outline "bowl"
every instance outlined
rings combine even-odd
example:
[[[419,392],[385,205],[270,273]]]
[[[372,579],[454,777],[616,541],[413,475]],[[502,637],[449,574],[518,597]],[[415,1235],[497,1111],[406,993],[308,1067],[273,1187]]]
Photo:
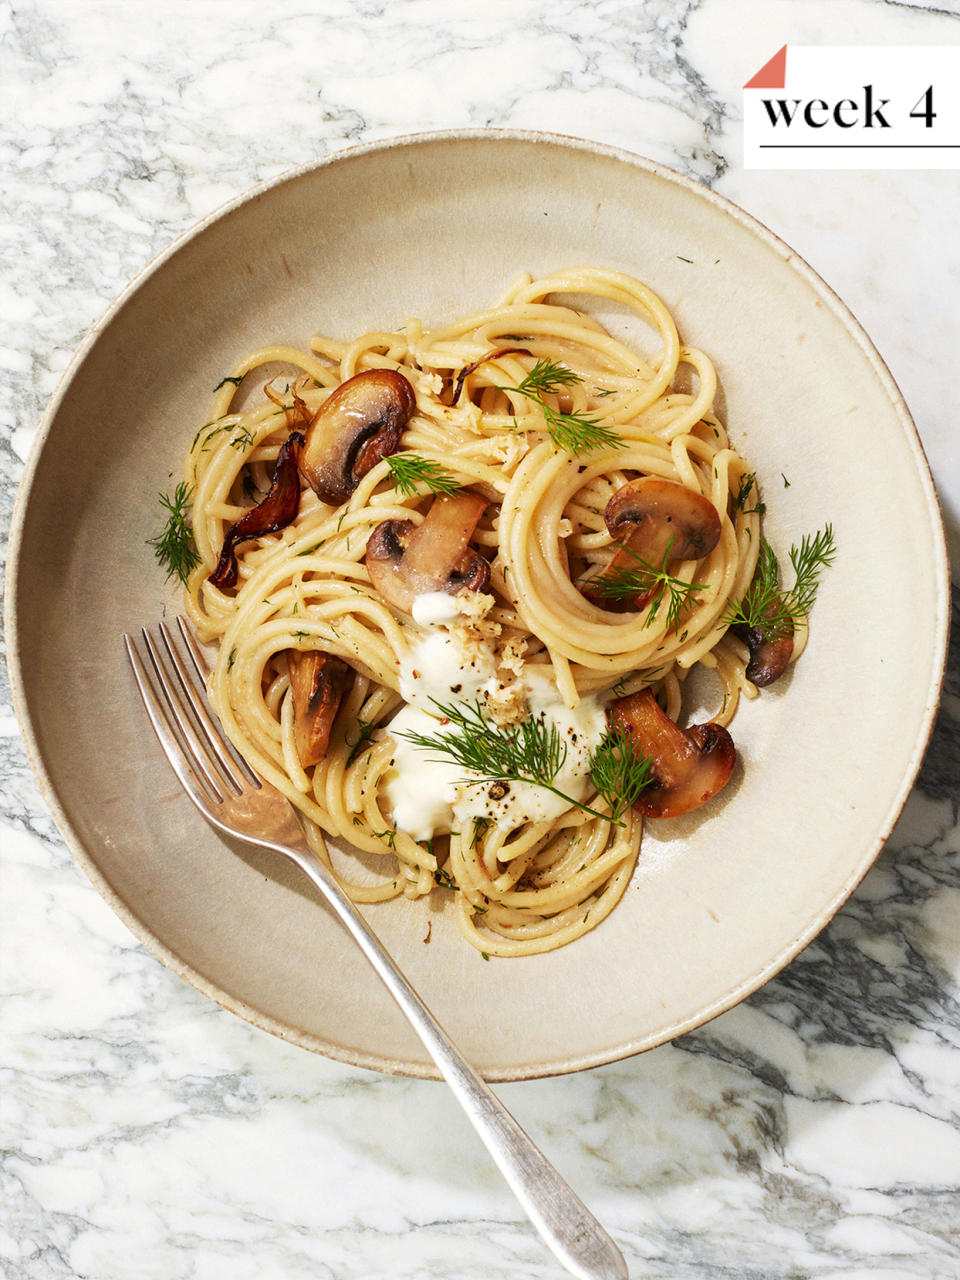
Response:
[[[516,276],[588,264],[628,271],[653,286],[675,314],[683,338],[709,353],[720,373],[719,408],[735,443],[757,469],[768,505],[767,536],[779,548],[832,521],[839,551],[815,605],[808,648],[788,679],[741,708],[732,726],[741,762],[732,793],[700,814],[650,826],[627,896],[603,925],[557,953],[488,962],[458,937],[449,905],[402,901],[364,909],[374,927],[469,1059],[492,1081],[573,1071],[624,1057],[668,1040],[735,1004],[785,965],[837,911],[877,856],[910,790],[932,725],[943,672],[948,615],[946,551],[933,485],[911,418],[884,363],[845,306],[801,259],[757,221],[707,189],[642,158],[591,143],[514,131],[416,135],[351,149],[251,191],[180,238],[119,297],[82,345],[47,412],[23,483],[14,522],[9,573],[8,631],[15,702],[34,769],[57,824],[90,879],[125,923],[165,964],[224,1007],[287,1040],[359,1066],[421,1076],[436,1074],[414,1034],[332,916],[295,871],[228,847],[193,810],[153,740],[125,662],[119,636],[178,608],[146,541],[158,531],[157,492],[166,491],[223,375],[241,353],[272,340],[303,346],[314,331],[345,337],[419,318],[441,323],[492,302]]]

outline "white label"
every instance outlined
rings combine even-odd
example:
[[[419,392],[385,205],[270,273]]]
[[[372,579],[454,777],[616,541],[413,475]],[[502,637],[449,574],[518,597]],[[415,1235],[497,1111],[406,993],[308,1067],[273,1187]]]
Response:
[[[743,86],[745,167],[765,169],[960,169],[960,46],[846,46],[812,47],[785,46]]]

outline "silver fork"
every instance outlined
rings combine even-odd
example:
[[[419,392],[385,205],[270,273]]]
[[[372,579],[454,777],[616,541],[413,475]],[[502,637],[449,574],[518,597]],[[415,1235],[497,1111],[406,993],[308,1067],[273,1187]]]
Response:
[[[132,638],[124,634],[127,653],[148,715],[168,759],[187,794],[209,823],[222,833],[254,847],[268,849],[295,863],[322,893],[413,1026],[537,1230],[567,1270],[582,1280],[628,1280],[627,1266],[615,1243],[473,1068],[469,1066],[322,861],[308,846],[292,807],[282,794],[258,777],[225,740],[205,697],[205,663],[194,637],[182,618],[177,618],[189,666],[164,623],[159,623],[159,644],[144,628],[142,638],[153,682]]]

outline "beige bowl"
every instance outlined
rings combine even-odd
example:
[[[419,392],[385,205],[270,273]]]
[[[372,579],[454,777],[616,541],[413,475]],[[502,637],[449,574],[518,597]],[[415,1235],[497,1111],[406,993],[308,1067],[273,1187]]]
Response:
[[[857,323],[813,271],[756,221],[712,193],[654,164],[608,148],[533,134],[473,132],[419,136],[357,148],[259,189],[197,226],[145,271],[89,335],[49,409],[23,485],[13,536],[8,602],[10,661],[17,707],[34,767],[58,825],[96,887],[139,938],[191,984],[255,1024],[313,1050],[378,1070],[434,1075],[418,1041],[346,936],[296,873],[229,849],[190,807],[153,740],[126,667],[119,635],[176,607],[145,542],[158,528],[157,492],[169,488],[220,378],[242,352],[273,339],[303,345],[315,330],[346,337],[416,317],[439,323],[491,302],[516,275],[590,263],[629,271],[652,285],[675,312],[684,339],[706,350],[719,366],[723,412],[735,442],[756,465],[769,506],[768,535],[779,548],[832,520],[840,550],[815,607],[810,645],[790,678],[740,711],[732,727],[742,761],[731,793],[698,816],[650,826],[635,879],[612,917],[588,936],[554,955],[487,963],[458,937],[450,912],[435,902],[370,908],[368,917],[469,1059],[494,1081],[570,1071],[622,1057],[675,1037],[742,999],[793,957],[832,916],[870,866],[899,813],[918,769],[938,700],[947,631],[947,562],[936,497],[917,436],[894,382]]]

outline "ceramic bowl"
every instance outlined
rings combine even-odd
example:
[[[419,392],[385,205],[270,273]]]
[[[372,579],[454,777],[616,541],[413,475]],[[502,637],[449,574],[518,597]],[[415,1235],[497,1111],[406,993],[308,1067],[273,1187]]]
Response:
[[[720,373],[719,407],[735,443],[757,469],[768,505],[767,537],[781,549],[830,520],[839,549],[814,610],[809,646],[789,677],[740,710],[732,727],[741,760],[730,793],[698,815],[648,826],[639,866],[623,902],[600,928],[552,955],[488,962],[461,940],[442,901],[369,907],[367,917],[470,1060],[492,1081],[566,1072],[617,1059],[673,1038],[741,1000],[790,960],[834,914],[877,856],[912,786],[938,701],[947,629],[947,564],[936,497],[917,435],[895,383],[857,322],[816,274],[765,227],[715,194],[651,162],[597,145],[535,134],[476,132],[417,136],[355,148],[255,190],[185,234],[125,291],[86,340],[48,410],[23,486],[14,526],[8,597],[10,664],[28,751],[55,820],[93,883],[130,928],[164,963],[223,1006],[285,1039],[357,1065],[416,1075],[435,1074],[421,1047],[363,959],[298,874],[259,856],[239,855],[211,831],[183,795],[151,734],[127,667],[119,636],[178,607],[146,544],[160,524],[158,501],[209,407],[212,389],[241,353],[272,340],[303,345],[315,331],[346,337],[419,319],[442,323],[492,302],[517,275],[590,264],[628,271],[649,283],[672,309],[684,340],[709,352]]]

